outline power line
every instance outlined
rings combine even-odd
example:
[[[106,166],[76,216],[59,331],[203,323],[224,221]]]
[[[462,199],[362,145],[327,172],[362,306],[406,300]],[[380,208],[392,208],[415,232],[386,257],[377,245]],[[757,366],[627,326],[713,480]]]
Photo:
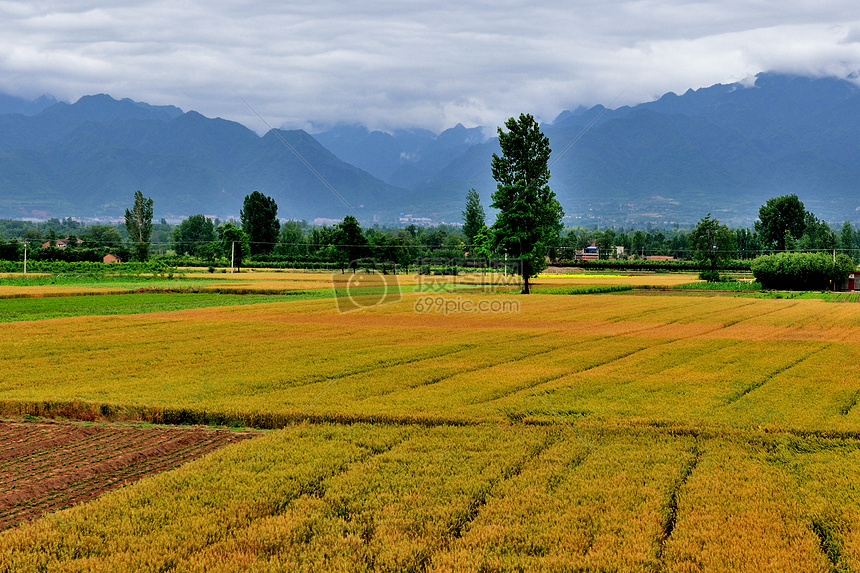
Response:
[[[305,166],[333,193],[357,216],[360,216],[357,212],[333,186],[284,138],[279,131],[275,129],[240,95],[234,90],[235,95],[269,128],[269,130],[277,136],[284,145],[288,147]]]

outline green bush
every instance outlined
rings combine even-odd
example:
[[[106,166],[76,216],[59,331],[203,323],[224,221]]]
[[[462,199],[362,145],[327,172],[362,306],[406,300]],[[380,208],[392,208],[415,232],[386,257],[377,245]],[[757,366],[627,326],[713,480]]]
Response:
[[[776,254],[757,257],[751,264],[751,269],[756,280],[761,283],[763,288],[791,290],[824,290],[831,289],[844,283],[849,275],[854,269],[853,261],[847,255],[841,254],[835,257],[826,253],[802,253],[784,252]]]
[[[704,280],[708,282],[720,282],[720,275],[719,270],[715,269],[704,269],[699,274],[699,279]]]

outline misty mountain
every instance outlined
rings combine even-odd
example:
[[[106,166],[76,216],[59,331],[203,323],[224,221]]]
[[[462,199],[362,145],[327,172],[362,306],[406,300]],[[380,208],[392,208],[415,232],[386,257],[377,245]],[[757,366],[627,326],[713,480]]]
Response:
[[[339,125],[330,130],[313,135],[319,142],[341,159],[360,168],[390,184],[408,190],[419,189],[431,184],[435,175],[461,156],[473,146],[487,141],[481,127],[467,129],[461,123],[437,135],[427,130],[397,130],[390,134],[378,131],[368,131],[365,127],[356,125]]]
[[[7,114],[19,114],[27,116],[36,115],[45,109],[57,103],[57,100],[53,96],[46,94],[34,100],[28,100],[6,94],[0,93],[0,115]]]
[[[552,185],[568,215],[567,223],[632,224],[678,222],[691,225],[708,213],[734,225],[750,225],[766,198],[794,192],[820,217],[836,222],[860,220],[860,158],[856,145],[860,131],[860,91],[854,82],[832,78],[813,78],[761,73],[753,83],[717,85],[680,94],[668,93],[656,101],[609,110],[601,106],[562,112],[552,123],[541,125],[554,151],[551,159]],[[473,145],[433,174],[430,169],[404,187],[411,191],[400,211],[457,221],[469,187],[478,190],[486,207],[495,188],[490,172],[491,153],[500,153],[496,138]],[[401,158],[386,162],[373,145],[364,145],[362,153],[376,163],[372,169],[382,178],[405,163]],[[333,151],[344,159],[350,151],[346,144]]]
[[[490,173],[491,154],[500,152],[497,138],[485,139],[489,129],[456,126],[437,135],[427,130],[370,131],[360,126],[339,125],[313,137],[303,131],[271,131],[262,137],[237,123],[181,110],[98,95],[84,97],[74,104],[53,103],[28,116],[21,112],[0,114],[0,217],[121,216],[137,189],[154,199],[157,217],[183,217],[197,213],[223,217],[237,216],[244,196],[256,189],[275,198],[282,218],[340,218],[354,212],[364,222],[396,222],[401,214],[459,222],[467,191],[475,187],[487,209],[495,186]],[[553,147],[550,184],[567,212],[566,224],[632,225],[677,223],[691,225],[708,213],[731,225],[750,225],[767,198],[795,192],[817,216],[832,222],[860,222],[860,88],[851,80],[760,74],[751,82],[712,86],[680,94],[668,93],[655,101],[611,110],[600,106],[565,111],[542,127]],[[0,98],[21,110],[26,103]]]
[[[401,191],[338,159],[304,131],[271,131],[262,137],[236,122],[209,118],[171,106],[153,106],[129,100],[116,100],[107,95],[85,96],[74,104],[57,103],[30,117],[12,113],[0,117],[0,217],[65,216],[122,216],[136,189],[153,198],[157,217],[183,217],[198,213],[223,217],[238,216],[244,196],[256,189],[276,199],[281,217],[309,218],[322,217],[340,218],[353,213],[368,219],[379,205],[397,199]]]
[[[580,139],[560,158],[554,156],[552,187],[575,212],[597,211],[607,218],[614,211],[635,220],[670,220],[694,222],[709,212],[720,219],[746,225],[757,216],[758,207],[769,197],[795,192],[814,213],[832,221],[857,220],[860,201],[860,157],[855,150],[860,130],[860,89],[853,82],[831,78],[810,78],[760,73],[753,85],[717,85],[679,95],[668,93],[657,101],[606,112],[590,130],[581,133],[588,120],[586,113],[578,123],[574,117],[545,127],[554,149],[582,134]]]

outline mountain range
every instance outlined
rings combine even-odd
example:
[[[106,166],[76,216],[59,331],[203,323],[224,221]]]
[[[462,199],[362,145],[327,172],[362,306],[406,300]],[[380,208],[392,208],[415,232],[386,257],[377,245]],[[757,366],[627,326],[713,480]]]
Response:
[[[476,188],[487,208],[495,185],[490,173],[491,154],[501,152],[492,129],[458,125],[439,134],[424,130],[371,131],[359,125],[340,125],[312,135],[300,130],[273,130],[261,136],[240,124],[169,106],[154,106],[102,94],[84,97],[71,105],[46,96],[32,102],[0,94],[0,217],[120,217],[138,189],[154,200],[156,216],[174,220],[198,213],[225,218],[237,216],[244,196],[256,189],[276,200],[281,218],[338,219],[352,213],[364,222],[398,223],[418,218],[458,223],[468,189]],[[550,184],[566,210],[565,224],[642,225],[646,223],[691,225],[708,213],[734,226],[749,226],[768,197],[796,193],[818,217],[835,223],[860,221],[860,89],[852,79],[816,78],[765,73],[750,81],[666,94],[656,101],[613,109],[597,106],[564,112],[541,128],[553,146]]]

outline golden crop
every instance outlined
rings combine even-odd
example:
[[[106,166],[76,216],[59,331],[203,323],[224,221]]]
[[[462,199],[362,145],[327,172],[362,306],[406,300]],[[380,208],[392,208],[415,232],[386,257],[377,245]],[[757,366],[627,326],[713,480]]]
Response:
[[[308,300],[141,315],[69,318],[4,324],[0,332],[0,406],[8,413],[56,414],[76,411],[107,419],[233,423],[285,428],[221,450],[197,461],[0,535],[0,560],[9,570],[358,571],[548,571],[571,570],[668,571],[819,571],[860,569],[860,502],[855,494],[860,431],[860,305],[721,297],[608,295],[512,295],[456,292],[438,295],[473,302],[485,297],[519,300],[519,312],[416,312],[415,301],[425,293],[404,293],[399,301],[340,315],[333,300]]]

